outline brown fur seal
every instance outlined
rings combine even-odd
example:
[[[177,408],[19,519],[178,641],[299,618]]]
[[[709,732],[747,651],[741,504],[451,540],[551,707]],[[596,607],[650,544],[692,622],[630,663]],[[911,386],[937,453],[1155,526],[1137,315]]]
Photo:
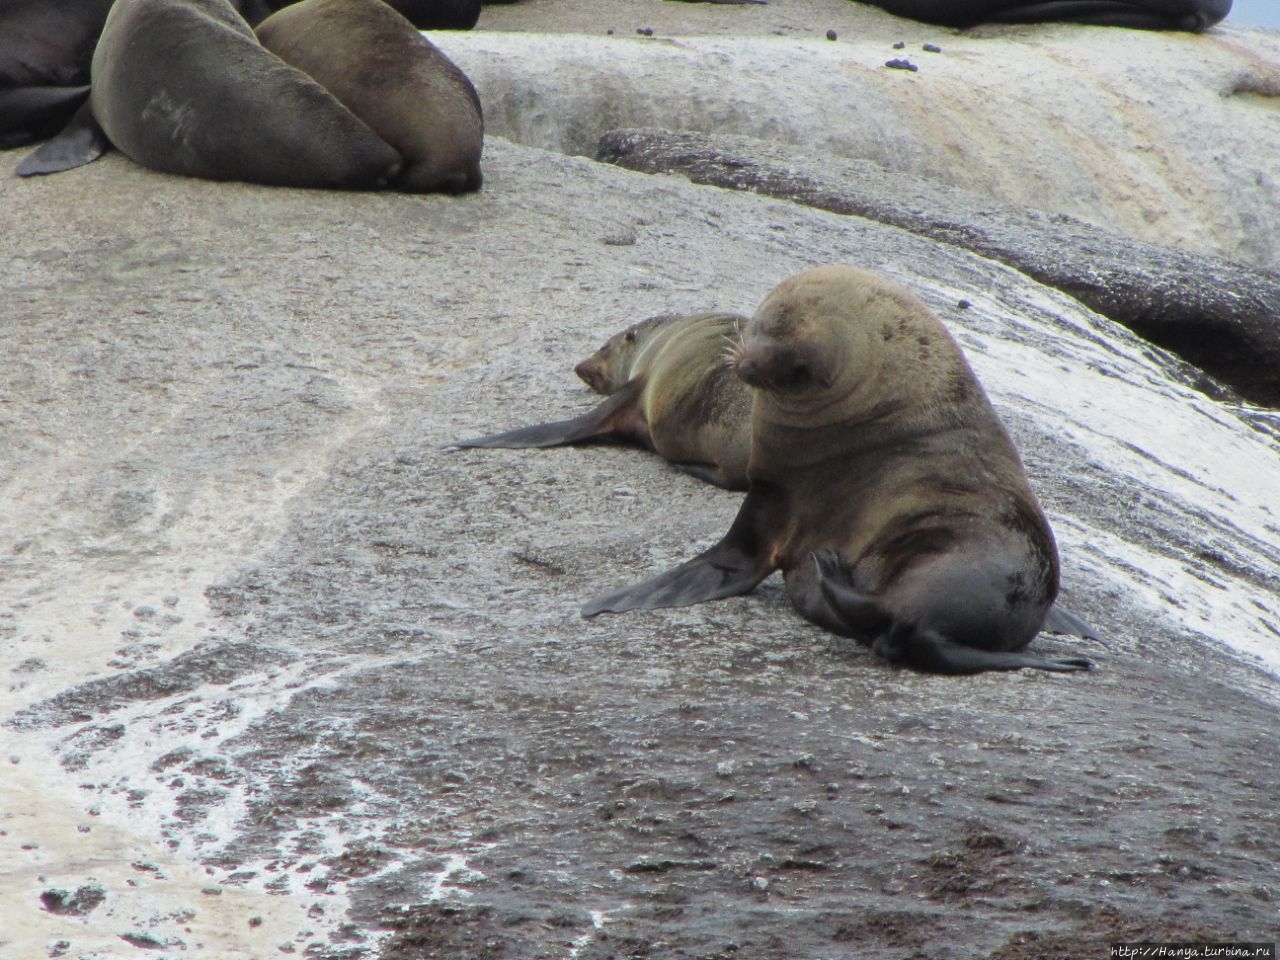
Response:
[[[593,410],[577,418],[523,428],[496,435],[459,442],[457,447],[514,448],[545,447],[604,440],[633,443],[654,451],[680,469],[716,485],[735,490],[747,490],[747,461],[750,449],[751,392],[725,363],[726,345],[734,340],[745,318],[728,312],[686,315],[666,315],[647,319],[612,337],[601,350],[575,368],[587,383],[609,396]]]
[[[652,316],[631,325],[608,339],[602,347],[574,367],[575,373],[595,392],[606,396],[613,393],[630,379],[632,366],[637,352],[650,335],[672,321],[679,319],[682,315],[669,313]]]
[[[1029,486],[1016,451],[955,341],[923,303],[887,280],[842,265],[807,270],[771,291],[745,329],[734,362],[737,375],[754,389],[748,494],[727,536],[702,555],[646,582],[599,597],[584,607],[583,614],[684,605],[745,593],[775,570],[782,570],[789,596],[803,616],[829,629],[870,642],[874,651],[890,661],[946,674],[1030,667],[1060,671],[1088,669],[1089,661],[1073,658],[1051,660],[1020,652],[1041,628],[1058,590],[1058,556],[1050,528]]]
[[[402,165],[400,155],[317,83],[263,48],[244,19],[227,0],[115,0],[92,59],[91,117],[113,145],[138,163],[163,172],[219,180],[238,180],[286,186],[364,189],[384,186]],[[101,144],[58,152],[59,141],[51,141],[19,173],[49,173],[89,161],[102,152]]]
[[[390,185],[401,191],[458,193],[477,189],[481,186],[480,158],[483,145],[483,121],[480,100],[468,78],[405,18],[380,0],[302,0],[269,17],[255,30],[264,47],[318,82],[403,156],[405,163]]]

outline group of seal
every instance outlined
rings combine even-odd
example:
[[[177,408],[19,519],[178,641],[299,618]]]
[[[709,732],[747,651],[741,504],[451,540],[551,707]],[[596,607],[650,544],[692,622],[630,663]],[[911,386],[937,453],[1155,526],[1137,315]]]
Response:
[[[111,144],[145,167],[181,175],[302,187],[460,192],[479,188],[483,122],[479,98],[469,80],[402,15],[380,0],[301,0],[264,19],[255,32],[230,0],[116,0],[105,20],[92,57],[92,83],[86,107],[61,133],[22,162],[18,172],[27,175],[58,172],[94,160]]]
[[[1233,0],[862,0],[897,16],[950,27],[965,28],[984,23],[1026,23],[1052,21],[1143,29],[1200,32],[1222,21],[1230,11]]]
[[[1060,571],[1055,541],[1011,441],[955,341],[925,304],[886,279],[847,266],[827,266],[807,271],[776,286],[749,321],[726,313],[651,318],[618,334],[577,369],[585,381],[610,398],[584,417],[463,442],[459,446],[540,446],[606,437],[637,440],[705,479],[748,493],[729,532],[710,550],[658,577],[596,598],[583,607],[583,615],[694,604],[748,592],[775,570],[782,570],[788,594],[801,615],[825,628],[866,642],[885,660],[935,672],[955,674],[1026,668],[1074,672],[1091,666],[1082,658],[1048,659],[1022,651],[1040,629],[1097,636],[1082,620],[1054,606]],[[683,416],[664,420],[663,435],[681,442],[674,457],[657,447],[654,412],[675,399]],[[730,326],[735,340],[726,362],[720,345],[709,357],[707,330],[720,342]],[[746,444],[745,472],[734,476],[723,465],[743,463],[740,451],[726,452],[731,436]],[[698,438],[709,436],[713,453],[697,449]],[[732,379],[710,375],[712,368],[733,373]],[[620,419],[630,422],[626,433],[612,425]],[[708,406],[725,412],[708,418]]]

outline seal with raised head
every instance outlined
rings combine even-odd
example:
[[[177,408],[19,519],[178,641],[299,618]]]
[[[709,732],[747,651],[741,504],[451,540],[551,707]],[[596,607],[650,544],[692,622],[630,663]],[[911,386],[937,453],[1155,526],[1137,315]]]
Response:
[[[928,23],[964,28],[983,23],[1025,23],[1055,21],[1092,25],[1158,30],[1203,31],[1223,20],[1230,11],[1233,0],[863,0],[895,15]]]
[[[263,48],[245,20],[227,0],[115,0],[92,58],[91,120],[118,149],[140,164],[163,172],[219,180],[238,180],[284,186],[367,189],[384,186],[401,167],[401,156],[319,84]],[[74,124],[26,161],[20,173],[50,173],[93,160],[106,147],[99,141],[77,151],[72,135],[77,133]]]
[[[270,16],[255,29],[262,46],[319,83],[402,155],[405,163],[390,185],[400,191],[458,193],[479,189],[482,182],[480,159],[483,146],[483,123],[480,99],[466,75],[406,19],[381,0],[302,0]]]
[[[688,315],[661,315],[639,322],[610,338],[604,347],[574,368],[586,383],[608,397],[590,412],[575,418],[523,428],[457,443],[462,448],[531,448],[604,441],[634,444],[654,451],[681,470],[726,489],[747,490],[747,462],[750,450],[751,392],[726,363],[726,345],[735,342],[744,317],[730,313],[703,313]]]
[[[583,615],[684,605],[746,593],[775,570],[782,570],[788,595],[802,616],[826,628],[868,642],[876,653],[893,662],[944,674],[1030,667],[1056,671],[1089,669],[1087,659],[1047,659],[1022,651],[1044,624],[1058,590],[1058,556],[1050,527],[1030,488],[1016,450],[955,341],[925,304],[898,286],[870,273],[841,265],[808,270],[773,289],[745,328],[733,362],[738,376],[754,389],[748,493],[727,535],[702,555],[648,581],[601,596],[584,606]]]

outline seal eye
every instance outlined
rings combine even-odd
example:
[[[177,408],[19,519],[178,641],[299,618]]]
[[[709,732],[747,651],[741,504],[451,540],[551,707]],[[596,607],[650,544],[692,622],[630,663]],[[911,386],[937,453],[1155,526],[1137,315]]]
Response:
[[[636,339],[636,335],[634,331],[629,330],[625,332],[624,337],[625,342],[630,343],[634,343]]]

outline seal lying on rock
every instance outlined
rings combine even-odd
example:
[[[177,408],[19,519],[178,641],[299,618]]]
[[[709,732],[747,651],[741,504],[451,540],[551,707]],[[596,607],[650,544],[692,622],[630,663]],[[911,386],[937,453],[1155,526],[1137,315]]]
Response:
[[[465,74],[419,32],[411,22],[380,0],[302,0],[269,17],[255,29],[262,46],[315,80],[400,153],[405,163],[391,181],[392,188],[409,192],[466,192],[481,187],[480,158],[483,146],[483,120],[479,97]]]
[[[1087,659],[1045,659],[1021,651],[1042,627],[1058,590],[1058,557],[1052,533],[1026,479],[1016,450],[954,340],[924,304],[889,281],[850,267],[830,266],[807,271],[780,284],[766,298],[745,330],[734,358],[734,371],[754,390],[748,494],[727,536],[702,555],[646,582],[603,595],[584,606],[583,615],[686,605],[748,592],[774,570],[782,570],[789,596],[803,616],[829,629],[871,643],[873,651],[892,661],[946,674],[1031,667],[1057,671],[1087,670]]]
[[[1024,23],[1028,22],[1061,21],[1085,24],[1159,30],[1201,31],[1223,20],[1231,9],[1231,0],[863,0],[895,15],[928,23],[964,28],[987,22]]]
[[[13,148],[50,136],[62,127],[89,94],[89,63],[112,0],[81,0],[75,3],[59,0],[8,0],[0,5],[0,148]]]
[[[399,154],[316,82],[263,48],[248,25],[228,0],[115,0],[93,57],[89,125],[96,122],[110,142],[136,162],[162,172],[220,180],[241,180],[274,185],[360,189],[383,187],[403,165]],[[72,138],[85,124],[73,125],[18,167],[23,174],[56,172],[96,159],[106,143],[91,143],[78,150]]]
[[[545,447],[604,440],[632,443],[652,450],[682,470],[723,488],[747,490],[747,462],[750,449],[751,392],[724,362],[727,343],[735,339],[746,318],[730,313],[655,316],[632,326],[611,338],[600,350],[574,368],[586,383],[608,398],[591,411],[576,418],[522,428],[500,434],[459,442],[459,448],[516,448]]]

